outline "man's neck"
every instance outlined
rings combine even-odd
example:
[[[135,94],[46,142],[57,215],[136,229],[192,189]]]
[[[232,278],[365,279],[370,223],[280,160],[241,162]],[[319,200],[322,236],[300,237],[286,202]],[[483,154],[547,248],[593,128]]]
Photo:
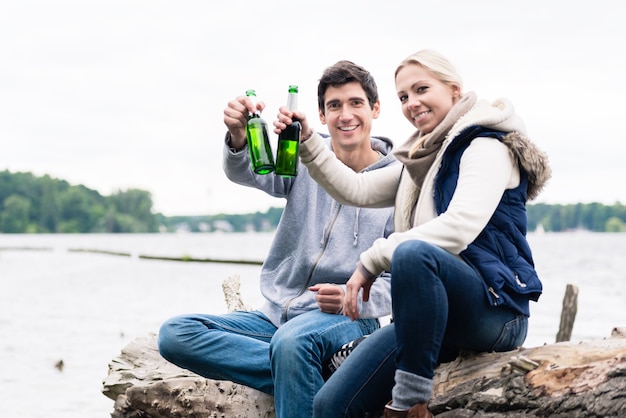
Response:
[[[371,148],[368,143],[368,146],[350,150],[347,150],[339,148],[334,150],[337,158],[354,171],[358,172],[371,165],[380,159],[381,155],[379,152]]]

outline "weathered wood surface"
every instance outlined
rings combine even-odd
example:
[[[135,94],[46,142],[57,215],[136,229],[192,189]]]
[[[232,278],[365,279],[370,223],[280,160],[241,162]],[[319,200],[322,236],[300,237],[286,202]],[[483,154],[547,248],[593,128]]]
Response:
[[[163,359],[158,352],[156,335],[152,334],[145,337],[135,339],[123,349],[120,355],[109,364],[109,373],[103,383],[103,394],[115,401],[111,418],[151,417],[156,418],[168,418],[233,417],[244,418],[261,417],[266,418],[275,417],[273,402],[273,397],[247,387],[226,381],[216,381],[203,378],[187,370],[179,368]]]
[[[615,328],[610,338],[580,342],[563,342],[502,353],[464,354],[453,362],[441,365],[436,371],[434,395],[430,403],[431,410],[437,418],[460,417],[512,418],[533,417],[626,417],[626,328]],[[131,341],[109,365],[109,372],[103,383],[103,394],[115,401],[111,418],[173,418],[182,417],[197,418],[212,417],[275,418],[273,398],[256,390],[229,382],[206,379],[167,362],[158,353],[155,334]],[[236,276],[224,282],[224,290],[229,310],[245,308],[240,299],[238,278]]]
[[[611,338],[581,342],[563,342],[502,353],[487,353],[476,355],[462,356],[453,362],[441,365],[437,370],[435,378],[435,392],[430,404],[431,411],[438,417],[586,417],[626,417],[626,341],[624,329],[614,328]]]
[[[439,417],[626,417],[626,337],[616,337],[577,343],[567,342],[522,349],[505,353],[491,353],[465,356],[437,368],[435,392],[429,407]],[[206,379],[177,367],[161,358],[156,348],[156,334],[133,340],[109,366],[109,373],[103,383],[103,393],[115,401],[113,418],[147,417],[159,418],[174,417],[274,417],[273,398],[256,390],[229,382]]]
[[[115,401],[114,410],[111,414],[111,418],[173,418],[184,417],[193,418],[216,417],[251,418],[266,418],[275,417],[273,397],[251,388],[226,381],[217,381],[203,378],[194,373],[176,366],[162,358],[158,351],[156,334],[151,334],[143,338],[137,338],[125,347],[119,356],[110,362],[108,375],[103,382],[103,394]],[[228,311],[248,309],[242,301],[239,276],[235,275],[224,280],[222,287]],[[242,355],[238,353],[225,353],[225,355]]]

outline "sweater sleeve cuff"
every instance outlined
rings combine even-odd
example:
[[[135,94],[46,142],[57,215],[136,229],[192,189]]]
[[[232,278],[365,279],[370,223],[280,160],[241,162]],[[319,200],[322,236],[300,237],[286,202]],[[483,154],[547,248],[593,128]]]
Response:
[[[301,140],[300,142],[302,143],[308,140],[312,137],[315,132],[314,130],[310,129],[310,131],[301,136]]]
[[[232,153],[238,153],[242,151],[247,147],[247,143],[244,143],[244,145],[241,149],[237,149],[232,146],[231,138],[232,138],[230,133],[228,130],[225,135],[225,143]]]
[[[313,135],[305,141],[300,143],[299,151],[299,155],[302,162],[306,164],[313,160],[326,146],[325,142],[317,132],[313,131]]]
[[[360,273],[369,281],[374,281],[378,276],[373,274],[367,270],[360,260],[357,263],[357,268]]]

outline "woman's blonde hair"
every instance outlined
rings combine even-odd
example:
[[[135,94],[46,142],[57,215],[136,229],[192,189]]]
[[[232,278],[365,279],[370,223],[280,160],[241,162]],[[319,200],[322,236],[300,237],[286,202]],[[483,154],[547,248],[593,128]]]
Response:
[[[458,86],[461,92],[463,91],[463,82],[461,77],[458,73],[456,69],[448,59],[436,51],[427,49],[423,49],[410,55],[401,62],[396,69],[394,77],[397,77],[398,72],[407,65],[412,64],[416,64],[421,66],[428,71],[434,74],[437,79],[444,83]]]

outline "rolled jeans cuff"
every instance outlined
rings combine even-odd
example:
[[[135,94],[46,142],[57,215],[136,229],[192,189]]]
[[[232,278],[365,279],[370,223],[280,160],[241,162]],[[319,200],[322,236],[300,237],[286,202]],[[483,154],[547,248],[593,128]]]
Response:
[[[395,373],[395,384],[392,390],[392,406],[402,410],[407,410],[417,403],[424,402],[428,402],[432,395],[433,391],[433,380],[412,373],[397,369]]]

